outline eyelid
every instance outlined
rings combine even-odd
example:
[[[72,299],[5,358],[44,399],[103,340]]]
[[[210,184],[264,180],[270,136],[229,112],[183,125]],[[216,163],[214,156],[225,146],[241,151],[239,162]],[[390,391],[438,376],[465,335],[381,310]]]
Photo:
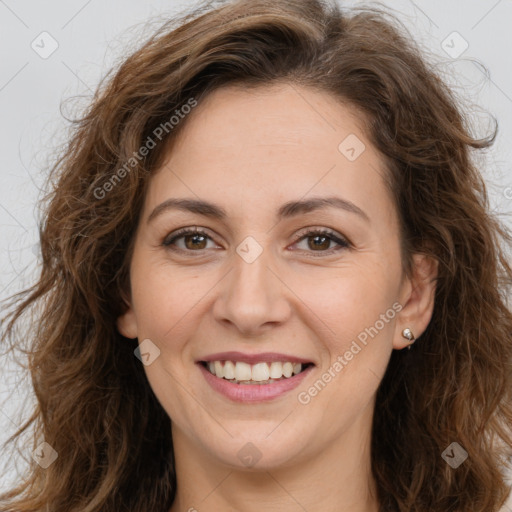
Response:
[[[295,243],[299,240],[307,235],[320,234],[324,234],[329,236],[334,239],[338,239],[339,241],[351,246],[353,245],[348,238],[335,230],[331,228],[319,226],[310,226],[300,229],[295,239]]]
[[[205,236],[216,243],[211,231],[207,228],[203,228],[198,226],[190,226],[188,227],[184,227],[173,231],[167,235],[161,243],[166,247],[171,246],[171,242],[173,242],[177,239],[188,235],[192,235],[196,234]],[[194,252],[194,251],[186,251],[189,252]],[[196,253],[200,251],[195,251]]]
[[[348,238],[334,230],[330,228],[320,227],[308,227],[303,229],[302,229],[296,237],[293,245],[309,237],[318,236],[325,236],[337,245],[336,247],[323,251],[304,250],[294,249],[300,252],[311,258],[319,258],[324,257],[326,258],[344,251],[350,250],[354,248],[354,246]]]

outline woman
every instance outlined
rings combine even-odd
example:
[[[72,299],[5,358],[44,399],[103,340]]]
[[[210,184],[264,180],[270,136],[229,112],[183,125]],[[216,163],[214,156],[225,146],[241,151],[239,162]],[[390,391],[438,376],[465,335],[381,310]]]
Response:
[[[374,11],[346,13],[315,0],[240,0],[199,9],[173,28],[168,24],[125,62],[98,94],[54,169],[41,234],[43,265],[40,279],[13,308],[6,338],[15,341],[14,328],[34,307],[38,317],[30,334],[30,368],[38,406],[21,431],[35,427],[33,462],[25,482],[3,497],[1,511],[215,511],[294,510],[352,512],[499,511],[509,494],[505,473],[511,452],[512,316],[505,299],[512,273],[501,243],[511,244],[510,234],[488,210],[485,185],[469,151],[488,147],[495,138],[473,139],[449,91],[387,15]]]

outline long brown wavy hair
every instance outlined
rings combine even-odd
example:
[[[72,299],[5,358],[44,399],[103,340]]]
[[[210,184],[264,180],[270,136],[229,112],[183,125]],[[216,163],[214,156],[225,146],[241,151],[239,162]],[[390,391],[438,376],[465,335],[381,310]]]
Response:
[[[68,145],[50,169],[40,229],[41,273],[35,285],[12,297],[4,310],[3,344],[9,350],[24,349],[37,402],[32,415],[7,442],[30,430],[34,448],[45,440],[59,455],[46,470],[33,460],[18,486],[0,497],[0,511],[103,512],[169,510],[177,490],[170,419],[156,398],[134,351],[138,341],[125,339],[116,329],[116,318],[125,311],[132,243],[148,181],[192,113],[172,127],[168,119],[192,100],[200,102],[208,93],[229,83],[259,88],[280,81],[326,92],[358,110],[364,117],[368,137],[382,155],[401,224],[405,271],[410,274],[412,253],[425,253],[439,262],[433,318],[413,350],[394,351],[377,394],[372,441],[372,468],[382,512],[495,512],[503,505],[509,492],[505,475],[512,449],[512,315],[508,302],[512,273],[505,247],[512,245],[511,233],[489,208],[487,190],[472,154],[493,144],[497,129],[482,139],[474,137],[459,102],[394,17],[382,9],[361,9],[345,12],[337,4],[311,0],[242,0],[197,4],[193,10],[167,22],[101,82],[89,107],[75,123]],[[440,455],[454,441],[468,452],[468,459],[455,470]],[[165,122],[168,129],[154,147],[140,158],[140,149]]]

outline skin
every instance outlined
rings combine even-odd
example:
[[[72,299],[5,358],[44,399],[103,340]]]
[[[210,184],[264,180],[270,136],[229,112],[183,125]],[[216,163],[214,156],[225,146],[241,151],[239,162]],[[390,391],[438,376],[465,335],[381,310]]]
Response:
[[[393,350],[401,350],[410,343],[400,333],[408,326],[418,338],[426,328],[433,312],[436,265],[422,256],[414,255],[414,273],[410,279],[402,273],[397,211],[382,178],[385,163],[362,130],[356,110],[323,92],[281,83],[249,91],[229,86],[213,92],[194,109],[183,131],[170,149],[165,163],[151,178],[137,232],[130,271],[131,285],[128,311],[118,319],[118,329],[127,338],[149,339],[160,349],[160,355],[144,368],[153,391],[172,420],[178,488],[172,511],[272,511],[373,512],[379,510],[370,469],[371,426],[376,392]],[[280,352],[308,359],[317,365],[297,389],[267,403],[235,403],[210,388],[194,361],[209,354],[230,350],[249,353]],[[308,404],[298,402],[298,393],[306,391],[347,351],[360,332],[376,323],[396,302],[402,307],[378,332]],[[351,212],[332,207],[276,221],[276,210],[287,201],[334,195],[351,201],[367,214],[369,222]],[[211,201],[227,210],[227,220],[217,220],[195,213],[169,209],[147,223],[153,208],[170,198],[190,198]],[[175,240],[181,254],[161,244],[180,228],[197,226],[205,230],[210,238]],[[351,243],[350,248],[301,235],[306,228],[328,228]],[[355,134],[367,147],[357,159],[351,162],[337,148],[349,134]],[[235,249],[249,235],[262,247],[262,253],[249,265]],[[262,455],[253,467],[246,467],[237,454],[250,441]]]

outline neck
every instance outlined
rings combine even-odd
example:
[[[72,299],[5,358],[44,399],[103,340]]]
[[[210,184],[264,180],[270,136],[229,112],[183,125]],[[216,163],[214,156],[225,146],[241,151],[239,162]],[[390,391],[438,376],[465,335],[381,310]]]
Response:
[[[302,509],[311,512],[379,512],[370,463],[370,433],[368,426],[372,423],[366,415],[372,412],[368,410],[345,431],[338,436],[336,443],[327,445],[313,457],[300,461],[289,461],[285,466],[263,468],[238,468],[228,466],[205,454],[201,448],[173,425],[173,438],[178,490],[170,512],[187,512],[215,510],[257,512],[263,509],[269,512],[295,512]]]

